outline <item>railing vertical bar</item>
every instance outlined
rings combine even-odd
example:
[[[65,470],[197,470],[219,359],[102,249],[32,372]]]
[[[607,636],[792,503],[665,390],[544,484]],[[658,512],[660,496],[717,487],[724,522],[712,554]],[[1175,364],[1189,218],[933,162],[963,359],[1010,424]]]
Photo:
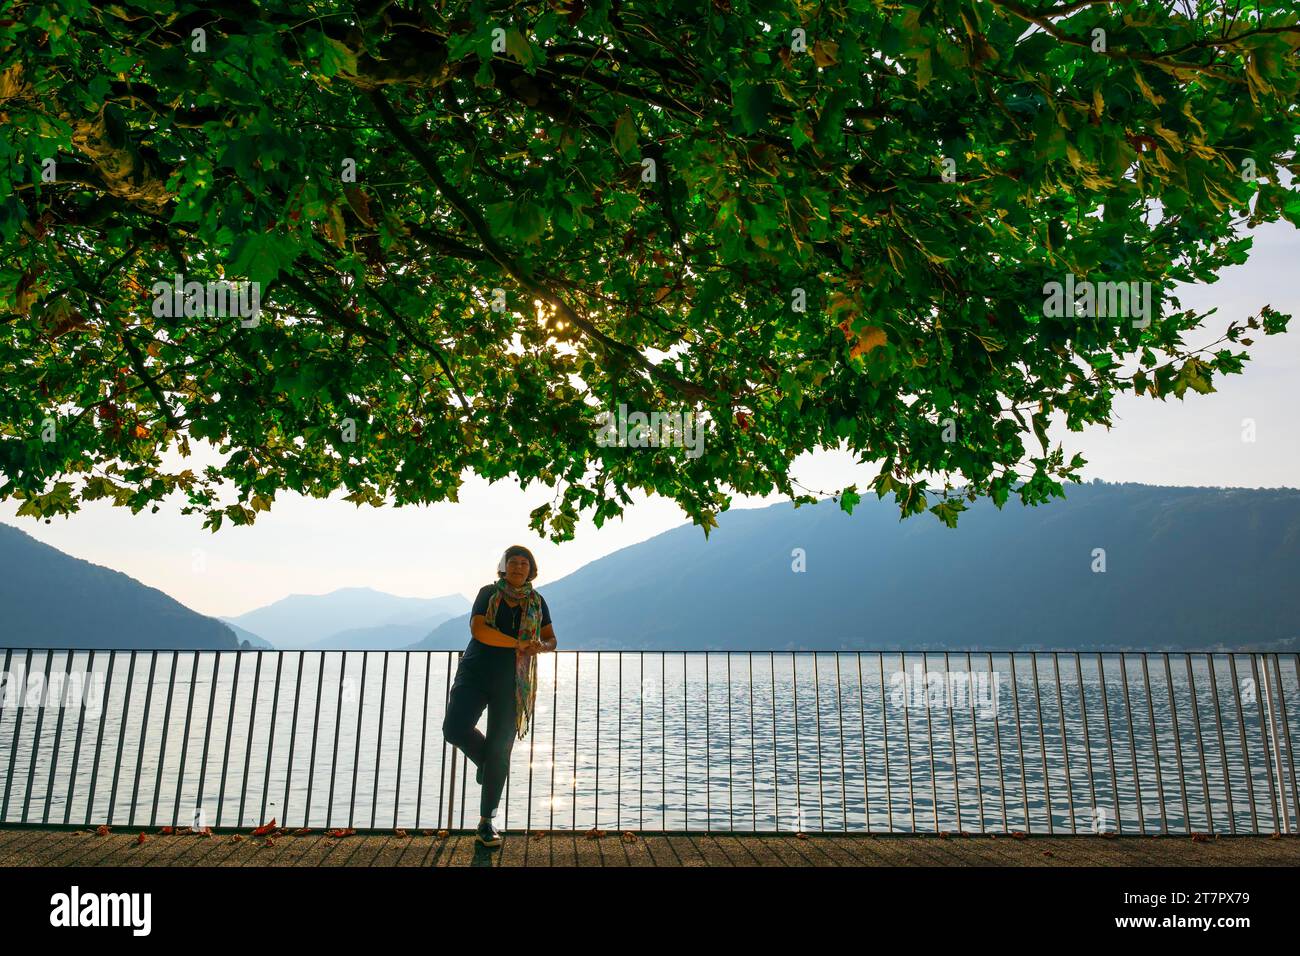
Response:
[[[136,768],[131,796],[131,807],[128,819],[128,826],[134,826],[139,790],[139,785],[148,730],[153,685],[156,673],[157,651],[151,651],[149,673],[147,682],[144,709],[141,724],[140,740],[137,750]],[[56,740],[56,758],[57,756],[57,738]],[[69,653],[69,663],[72,658]],[[60,727],[62,722],[62,715],[60,721]]]
[[[1181,730],[1178,720],[1176,702],[1176,695],[1172,682],[1171,668],[1168,651],[1162,654],[1170,703],[1170,708],[1172,729],[1175,745],[1175,756],[1178,773],[1185,831],[1191,834],[1191,824],[1189,808],[1186,791],[1186,773],[1182,758],[1181,741]]]
[[[865,693],[862,675],[861,651],[855,652],[859,689],[859,707],[861,744],[863,759],[864,811],[866,832],[871,833],[869,775],[865,731]]]
[[[734,832],[734,781],[731,713],[732,709],[732,690],[730,660],[732,653],[728,650],[726,654],[726,667],[727,689],[726,693],[727,707],[728,774],[727,782],[728,792],[728,802],[729,830]]]
[[[1075,651],[1074,656],[1076,667],[1076,678],[1078,682],[1080,707],[1083,725],[1086,762],[1091,799],[1091,803],[1094,813],[1094,820],[1096,820],[1096,811],[1098,804],[1096,790],[1095,774],[1091,751],[1090,738],[1090,731],[1086,701],[1085,685],[1081,665],[1081,661],[1079,653]]]
[[[986,832],[985,814],[982,779],[982,769],[979,751],[979,730],[975,702],[975,689],[976,683],[974,675],[971,652],[965,652],[968,676],[967,691],[971,704],[972,733],[977,777],[977,792],[980,828],[981,834]]]
[[[401,793],[402,765],[404,754],[404,741],[409,684],[410,660],[410,650],[400,651],[403,657],[402,698],[400,715],[398,758],[394,789],[394,816],[393,829],[397,830]]]
[[[1136,806],[1138,814],[1139,832],[1144,834],[1146,830],[1140,776],[1137,761],[1135,732],[1133,722],[1133,711],[1130,696],[1126,665],[1126,654],[1122,651],[1119,656],[1126,716],[1128,729],[1133,772]]]
[[[68,825],[70,821],[73,792],[77,777],[77,771],[87,708],[86,695],[83,688],[82,702],[79,711],[77,734],[74,746],[73,762],[70,769],[68,790],[65,799],[64,826]],[[87,684],[94,678],[93,664],[96,651],[92,648],[88,656],[85,674]],[[6,674],[9,669],[9,659],[7,654],[6,659]],[[4,820],[4,814],[0,812],[0,820]],[[155,791],[155,812],[157,796]],[[161,775],[161,761],[160,763],[159,775]],[[15,729],[15,736],[17,732],[17,723]]]
[[[1037,666],[1037,652],[1031,652],[1030,657],[1040,744],[1040,750],[1043,766],[1043,781],[1048,832],[1049,836],[1054,833],[1054,809],[1051,798],[1050,781],[1050,770],[1047,760],[1045,748],[1045,726],[1042,719],[1041,692]]]
[[[554,670],[553,691],[553,723],[551,741],[551,781],[548,795],[549,813],[548,829],[554,830],[554,814],[555,806],[554,789],[556,766],[556,744],[558,733],[558,696],[559,660],[557,656]]]
[[[848,832],[847,804],[848,805],[846,759],[844,745],[842,681],[840,663],[840,652],[834,651],[836,686],[835,711],[838,718],[840,753],[841,798],[843,821],[843,831]]]
[[[184,776],[192,718],[192,711],[196,689],[199,655],[198,651],[191,651],[192,665],[186,698],[186,713],[182,736],[181,751],[177,779],[177,784],[172,826],[179,827],[179,809],[184,788]],[[190,829],[194,829],[197,822],[197,814],[191,814]]]
[[[581,651],[575,651],[574,713],[573,775],[570,790],[571,808],[572,812],[571,829],[576,831],[577,773],[580,684],[580,665]]]
[[[173,696],[179,653],[171,651],[171,666],[160,741],[160,751],[154,789],[154,794],[149,826],[156,826],[157,812],[161,790],[161,784],[163,768],[165,761],[168,733],[170,726],[170,714]],[[75,778],[75,759],[72,773]],[[69,794],[69,806],[70,808],[71,788]],[[93,650],[91,656],[93,662]],[[65,816],[65,824],[68,822]]]
[[[369,651],[361,651],[363,664],[362,668],[360,692],[358,696],[358,706],[357,723],[354,738],[354,759],[351,772],[352,781],[349,802],[349,812],[347,829],[354,829],[356,797],[356,787],[359,774],[359,758],[366,686],[366,676],[368,665]],[[454,779],[454,762],[455,758],[453,753],[453,781]],[[447,825],[450,826],[450,818]]]
[[[1076,809],[1073,795],[1072,778],[1065,718],[1063,707],[1064,689],[1059,666],[1059,652],[1052,652],[1056,696],[1058,701],[1058,717],[1062,742],[1062,750],[1067,791],[1067,805],[1069,812],[1069,820],[1072,834],[1077,834]]]
[[[274,752],[274,746],[276,719],[278,712],[278,702],[280,691],[282,668],[285,652],[276,650],[276,671],[273,689],[272,711],[269,726],[267,754],[267,764],[265,769],[261,808],[258,820],[259,825],[266,823],[267,801],[270,790],[270,778],[272,759]]]
[[[201,811],[203,807],[205,774],[210,742],[210,735],[218,681],[220,672],[221,652],[214,653],[214,662],[210,696],[205,723],[204,745],[202,753],[198,794],[198,807]],[[205,829],[209,826],[204,812],[203,825]]]
[[[1286,743],[1286,750],[1292,797],[1292,807],[1295,812],[1297,826],[1296,829],[1300,829],[1300,792],[1297,788],[1294,755],[1294,744],[1291,734],[1286,703],[1286,693],[1279,654],[1274,653],[1275,666],[1278,676],[1278,695]],[[1297,667],[1297,679],[1300,684],[1300,655],[1296,655]]]
[[[712,827],[711,812],[711,741],[710,712],[710,675],[709,668],[710,654],[704,651],[705,689],[704,697],[706,716],[706,729],[704,737],[705,741],[706,798],[705,832],[710,831]]]
[[[259,701],[260,685],[260,672],[262,664],[263,651],[259,648],[256,652],[254,681],[248,728],[246,735],[246,744],[245,761],[241,776],[242,781],[238,822],[239,826],[243,827],[249,774],[251,763],[251,753],[254,727],[256,726],[256,715]]]
[[[1013,696],[1013,710],[1015,716],[1017,743],[1021,773],[1021,789],[1024,812],[1026,834],[1032,833],[1028,801],[1027,779],[1022,729],[1018,700],[1018,681],[1015,665],[1015,653],[1011,651],[1008,655],[1011,674],[1011,680]]]
[[[753,830],[757,832],[757,801],[756,778],[756,739],[754,727],[754,694],[753,671],[753,650],[747,652],[748,682],[748,696],[750,727],[751,781],[751,817]]]
[[[1267,780],[1269,785],[1270,808],[1273,818],[1274,832],[1280,832],[1277,797],[1273,776],[1273,769],[1270,764],[1270,751],[1268,722],[1264,713],[1268,706],[1267,665],[1265,675],[1265,681],[1262,694],[1259,690],[1261,686],[1258,664],[1258,655],[1252,653],[1250,657],[1252,668],[1252,675],[1256,689],[1256,704],[1259,715],[1259,725]]]
[[[215,826],[220,826],[223,805],[226,785],[231,740],[233,735],[234,716],[237,704],[237,697],[243,652],[236,649],[235,654],[235,668],[232,680],[232,684],[225,744],[223,750],[222,771],[219,786],[218,803]]]
[[[309,826],[314,786],[315,767],[320,725],[320,710],[323,693],[323,680],[326,661],[324,650],[318,650],[318,683],[315,695],[312,725],[312,738],[308,764],[308,782],[305,800],[304,819],[303,827]]]
[[[1149,677],[1148,659],[1149,655],[1146,651],[1139,655],[1142,662],[1142,670],[1148,708],[1149,721],[1151,726],[1158,801],[1161,817],[1162,833],[1168,834],[1167,812],[1163,786],[1163,780],[1158,740],[1158,733],[1154,718],[1153,695]]]
[[[383,729],[386,705],[386,690],[389,653],[387,649],[383,653],[383,665],[381,675],[381,698],[375,748],[375,768],[372,787],[372,806],[371,829],[374,829],[377,817],[377,802],[378,796],[380,767],[382,760],[382,753]]]
[[[348,650],[344,649],[342,653],[336,701],[336,715],[334,725],[334,735],[330,765],[330,776],[324,827],[327,831],[332,828],[332,816],[337,769],[337,759],[341,725],[341,711],[344,685],[346,681],[346,665]],[[427,724],[427,682],[426,684],[425,720]],[[417,798],[417,826],[418,822],[419,803]],[[421,770],[423,767],[423,751],[421,757]]]
[[[423,681],[422,721],[419,748],[420,757],[418,769],[417,794],[417,802],[413,827],[421,829],[421,818],[424,774],[427,742],[427,728],[429,708],[429,687],[431,679],[431,666],[433,651],[428,649],[425,654],[426,670]],[[331,783],[331,806],[332,798],[335,760],[337,751],[338,725],[339,721],[336,716],[335,758],[332,758]],[[343,677],[341,671],[340,686],[340,707],[341,703]]]
[[[450,770],[447,766],[447,755],[449,747],[447,740],[443,736],[442,753],[440,760],[438,802],[438,814],[435,824],[438,830],[443,829],[443,806],[445,797],[447,810],[446,829],[450,829],[454,807],[455,755],[453,750]],[[443,709],[444,719],[448,707],[452,674],[452,657],[455,652],[448,650],[445,655],[446,661]],[[450,782],[446,775],[450,772]]]
[[[911,820],[911,833],[917,832],[916,823],[916,804],[913,780],[912,755],[910,740],[910,718],[911,694],[905,692],[903,708],[905,727],[905,740],[906,762],[908,773],[908,785]],[[907,689],[907,679],[905,653],[900,651],[900,667],[903,678],[903,688]]]
[[[27,823],[28,810],[33,790],[35,771],[38,762],[39,750],[44,713],[49,694],[49,676],[51,671],[54,652],[53,649],[45,649],[45,665],[37,712],[37,717],[34,727],[27,785],[24,794],[20,822]],[[114,766],[114,777],[113,794],[116,790],[117,772],[120,763],[120,748],[118,758]],[[110,822],[113,802],[110,798]],[[125,719],[122,724],[124,734]]]
[[[893,833],[894,828],[892,810],[892,786],[890,780],[889,742],[887,715],[883,652],[878,652],[878,661],[881,692],[882,740],[884,755],[885,783],[887,803],[887,832]],[[865,745],[864,747],[864,767],[865,763]]]
[[[771,700],[773,743],[772,754],[773,766],[774,800],[774,829],[779,832],[780,828],[779,801],[779,781],[777,731],[775,692],[775,666],[774,651],[769,651],[770,692]]]
[[[825,832],[825,801],[823,783],[822,737],[821,730],[819,672],[818,653],[813,650],[812,655],[815,694],[814,713],[817,732],[816,755],[818,774],[819,813],[820,829]]]
[[[1226,747],[1221,712],[1221,702],[1218,694],[1216,668],[1213,652],[1206,654],[1210,678],[1211,692],[1214,703],[1217,734],[1220,747],[1220,754],[1225,786],[1225,793],[1231,835],[1236,835],[1235,808],[1231,788],[1231,773],[1226,754]]]
[[[661,737],[661,829],[666,829],[667,792],[666,787],[666,726],[667,722],[666,671],[666,654],[661,651],[660,657],[661,691],[661,717],[660,721]]]
[[[925,715],[927,735],[927,751],[929,755],[930,779],[932,794],[932,812],[936,834],[941,831],[938,815],[937,784],[937,777],[934,760],[934,746],[932,725],[933,721],[933,714],[930,707],[928,677],[928,651],[921,651],[922,677],[920,688],[921,700],[923,704],[922,709]]]
[[[988,658],[990,687],[992,691],[993,711],[993,719],[995,734],[995,750],[999,774],[999,786],[1004,832],[1010,832],[1007,809],[1005,777],[1000,737],[1000,716],[998,688],[999,682],[995,677],[993,666],[993,655],[989,651]]]
[[[536,728],[531,719],[530,721],[528,771],[528,782],[526,800],[525,823],[525,836],[529,835],[532,831],[531,815],[533,806],[533,785],[536,732]],[[541,668],[539,662],[538,673],[539,682]],[[534,687],[534,697],[536,697],[536,691]]]
[[[1282,832],[1290,833],[1290,812],[1288,808],[1285,781],[1280,746],[1280,736],[1277,723],[1277,712],[1273,699],[1274,695],[1272,679],[1269,666],[1269,657],[1267,653],[1262,655],[1264,670],[1265,701],[1269,715],[1269,721],[1272,733],[1273,750],[1277,776],[1277,787],[1281,812]],[[1283,690],[1280,668],[1278,674],[1278,690],[1279,696]]]
[[[644,737],[645,697],[646,685],[644,671],[644,650],[639,650],[638,655],[638,702],[639,722],[638,745],[639,754],[638,767],[638,829],[644,830],[644,768],[645,764]]]
[[[303,667],[306,652],[300,649],[297,653],[298,661],[294,690],[294,702],[291,719],[290,734],[290,744],[286,774],[284,800],[281,810],[282,814],[281,825],[287,827],[289,822],[291,783],[293,764],[293,758],[296,745],[297,733],[297,718],[299,709]],[[304,826],[306,826],[304,814]]]
[[[25,665],[22,684],[17,687],[18,705],[16,709],[10,756],[7,766],[11,768],[15,765],[21,722],[21,717],[26,698],[26,686],[28,669]],[[0,823],[6,822],[11,780],[7,774],[3,782],[4,792],[0,804]],[[12,649],[6,649],[4,670],[5,684],[5,694],[0,697],[0,708],[2,708],[3,700],[8,693],[8,689],[13,683],[10,673]],[[32,651],[29,647],[26,653],[26,660],[29,664]]]
[[[600,748],[601,714],[600,706],[601,702],[601,667],[603,654],[596,650],[596,704],[595,708],[596,718],[595,722],[596,728],[594,788],[594,813],[593,828],[599,828],[599,811],[600,779],[599,775],[600,761]]]
[[[1201,726],[1199,696],[1196,688],[1190,652],[1184,654],[1189,689],[1192,701],[1192,714],[1196,731],[1196,735],[1207,820],[1208,832],[1214,832],[1213,816],[1209,791],[1207,766]]]
[[[801,754],[798,719],[798,700],[797,687],[798,679],[796,653],[791,651],[792,671],[793,709],[793,720],[795,743],[796,825],[796,832],[802,832],[804,819],[801,790]]]
[[[958,774],[958,761],[955,738],[955,702],[953,698],[953,684],[950,657],[950,652],[944,651],[945,683],[946,687],[945,700],[949,719],[955,804],[956,814],[956,830],[963,833],[963,825]]]
[[[93,810],[97,779],[97,774],[99,763],[109,699],[111,693],[112,677],[117,650],[110,650],[110,655],[102,707],[99,719],[87,807],[86,825],[90,825]],[[24,673],[30,673],[30,649],[27,656],[28,665]],[[4,819],[5,814],[0,811],[0,819]],[[21,719],[21,706],[19,715]]]
[[[70,649],[66,651],[64,678],[60,692],[59,715],[56,726],[51,762],[51,767],[47,787],[45,806],[42,817],[42,824],[49,824],[49,814],[57,771],[60,750],[62,731],[67,709],[66,701],[71,672],[74,651]],[[2,710],[3,693],[0,693],[0,710]],[[80,696],[84,697],[84,687]],[[137,768],[137,784],[139,772]],[[5,685],[0,684],[0,689]]]
[[[1105,678],[1104,658],[1101,652],[1096,653],[1098,669],[1099,684],[1106,730],[1107,751],[1112,791],[1115,803],[1116,821],[1116,833],[1122,830],[1118,781],[1114,759],[1114,741],[1109,711],[1108,694]]]
[[[622,804],[621,791],[621,760],[623,739],[621,726],[622,722],[623,700],[622,684],[623,668],[622,653],[618,653],[617,710],[617,730],[616,767],[617,771],[616,784],[616,828],[621,831],[621,808]]]

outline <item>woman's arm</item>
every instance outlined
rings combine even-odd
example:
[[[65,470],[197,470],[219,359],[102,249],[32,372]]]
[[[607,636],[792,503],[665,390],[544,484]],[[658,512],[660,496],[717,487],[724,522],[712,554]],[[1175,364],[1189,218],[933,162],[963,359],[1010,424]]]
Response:
[[[556,650],[557,640],[552,624],[548,623],[540,630],[540,635],[544,648],[549,651]]]
[[[486,624],[485,614],[472,615],[470,626],[473,638],[485,644],[492,646],[515,648],[521,645],[519,641]]]

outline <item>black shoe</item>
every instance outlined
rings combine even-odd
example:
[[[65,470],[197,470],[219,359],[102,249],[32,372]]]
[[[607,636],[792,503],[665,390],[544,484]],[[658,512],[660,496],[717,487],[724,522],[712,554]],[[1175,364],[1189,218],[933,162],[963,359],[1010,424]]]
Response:
[[[483,846],[492,848],[500,846],[502,841],[500,833],[490,821],[480,823],[477,829],[475,838],[476,842],[482,844]]]

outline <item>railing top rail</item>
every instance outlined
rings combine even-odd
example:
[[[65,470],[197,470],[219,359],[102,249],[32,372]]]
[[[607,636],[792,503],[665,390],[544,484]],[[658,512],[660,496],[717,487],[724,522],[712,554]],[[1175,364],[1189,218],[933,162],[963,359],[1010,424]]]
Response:
[[[823,649],[793,650],[786,648],[718,648],[696,649],[664,648],[562,648],[551,653],[658,654],[760,654],[801,655],[864,654],[875,655],[966,654],[1024,655],[1035,654],[1079,654],[1111,656],[1124,655],[1207,655],[1216,656],[1239,655],[1298,655],[1300,650],[1254,649],[1129,649],[1051,648],[1017,649],[972,647]],[[359,653],[423,654],[436,653],[462,653],[464,648],[247,648],[135,647],[109,646],[81,647],[0,644],[0,651],[112,652],[173,653],[291,653],[314,654]]]

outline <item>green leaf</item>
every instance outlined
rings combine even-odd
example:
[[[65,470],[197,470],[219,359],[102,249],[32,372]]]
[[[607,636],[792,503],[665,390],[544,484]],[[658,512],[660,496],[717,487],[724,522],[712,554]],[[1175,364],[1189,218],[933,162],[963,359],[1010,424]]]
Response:
[[[637,137],[636,124],[629,109],[625,109],[615,123],[613,139],[613,144],[619,156],[625,160],[630,161],[636,158],[634,151],[636,147]]]
[[[733,112],[742,131],[749,135],[757,132],[763,125],[767,117],[771,104],[771,89],[765,84],[742,84],[733,91],[734,107]]]

